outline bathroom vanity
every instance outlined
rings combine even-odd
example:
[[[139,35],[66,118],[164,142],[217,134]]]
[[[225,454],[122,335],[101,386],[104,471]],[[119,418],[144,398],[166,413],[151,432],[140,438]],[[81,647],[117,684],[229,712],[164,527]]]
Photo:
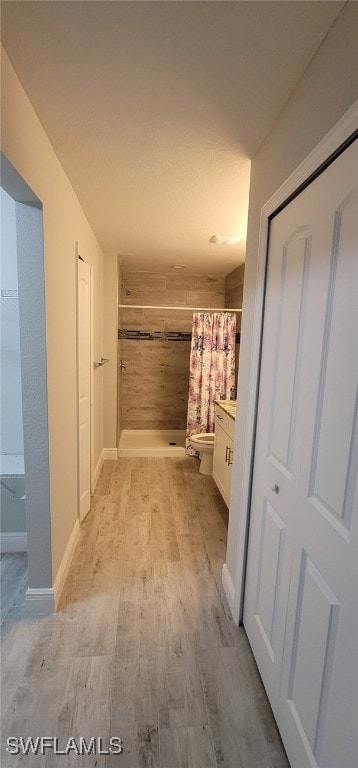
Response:
[[[236,401],[231,400],[215,402],[215,438],[213,460],[213,478],[226,504],[229,506],[230,498],[231,481],[233,457],[234,435],[236,412]]]

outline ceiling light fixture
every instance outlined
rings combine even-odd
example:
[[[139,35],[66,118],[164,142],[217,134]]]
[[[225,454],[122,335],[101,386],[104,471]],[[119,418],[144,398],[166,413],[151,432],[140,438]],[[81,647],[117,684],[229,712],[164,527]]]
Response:
[[[213,235],[210,239],[209,242],[214,244],[223,245],[234,245],[238,243],[241,239],[241,237],[236,235],[232,236],[217,235]]]
[[[182,265],[178,264],[176,265],[172,265],[171,268],[174,269],[181,270],[179,269],[184,269],[185,267],[185,265]]]

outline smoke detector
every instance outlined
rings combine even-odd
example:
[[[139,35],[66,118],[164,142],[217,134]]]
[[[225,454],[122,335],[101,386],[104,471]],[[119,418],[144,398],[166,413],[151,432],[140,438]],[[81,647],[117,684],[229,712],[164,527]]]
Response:
[[[214,235],[210,238],[209,242],[214,244],[223,245],[234,245],[238,243],[241,239],[241,237],[236,235],[231,236],[227,235]]]

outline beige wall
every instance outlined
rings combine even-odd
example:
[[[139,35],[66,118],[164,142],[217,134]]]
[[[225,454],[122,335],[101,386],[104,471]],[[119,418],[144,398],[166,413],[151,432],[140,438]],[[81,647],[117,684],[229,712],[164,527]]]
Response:
[[[52,562],[52,578],[54,579],[77,517],[77,390],[76,367],[76,279],[75,240],[79,242],[94,270],[94,354],[96,358],[103,354],[103,286],[102,277],[103,261],[101,249],[88,223],[67,177],[6,55],[2,49],[2,150],[43,204],[47,359],[51,516]],[[95,421],[94,450],[96,463],[103,447],[103,369],[97,369],[94,378],[94,401]]]
[[[122,379],[122,429],[186,429],[190,352],[190,341],[143,341],[122,340],[122,358],[126,366]],[[129,306],[123,309],[122,320],[123,328],[147,331],[169,331],[192,332],[192,311],[149,310],[131,309],[130,304],[164,306],[223,307],[225,299],[225,279],[221,277],[208,277],[204,275],[188,275],[181,273],[154,273],[123,271],[123,285],[132,293],[127,298],[122,290],[122,303]]]
[[[226,565],[234,584],[236,579],[238,537],[246,533],[240,529],[240,500],[244,451],[249,448],[245,445],[247,425],[246,416],[249,384],[259,236],[260,214],[261,208],[273,194],[341,117],[358,97],[358,77],[356,43],[356,35],[358,19],[358,4],[348,2],[304,74],[269,135],[252,161],[245,275],[245,285],[242,320],[240,361],[239,406],[236,426],[235,455]]]

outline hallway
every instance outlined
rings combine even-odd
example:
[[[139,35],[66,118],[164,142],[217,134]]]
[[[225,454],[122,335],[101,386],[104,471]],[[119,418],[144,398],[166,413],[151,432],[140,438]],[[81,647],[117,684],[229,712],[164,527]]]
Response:
[[[221,585],[221,568],[224,560],[228,513],[212,479],[198,474],[196,461],[186,456],[167,459],[123,459],[105,462],[89,514],[85,518],[58,614],[40,619],[25,617],[23,607],[9,608],[2,628],[3,648],[2,714],[3,718],[2,766],[12,768],[24,761],[27,766],[122,766],[126,768],[288,768],[288,763],[243,628],[237,628],[231,620]],[[125,750],[121,756],[62,757],[53,755],[13,757],[6,754],[4,744],[8,735],[27,736],[56,735],[62,748],[69,737],[102,737],[105,749],[110,736],[120,736]]]

